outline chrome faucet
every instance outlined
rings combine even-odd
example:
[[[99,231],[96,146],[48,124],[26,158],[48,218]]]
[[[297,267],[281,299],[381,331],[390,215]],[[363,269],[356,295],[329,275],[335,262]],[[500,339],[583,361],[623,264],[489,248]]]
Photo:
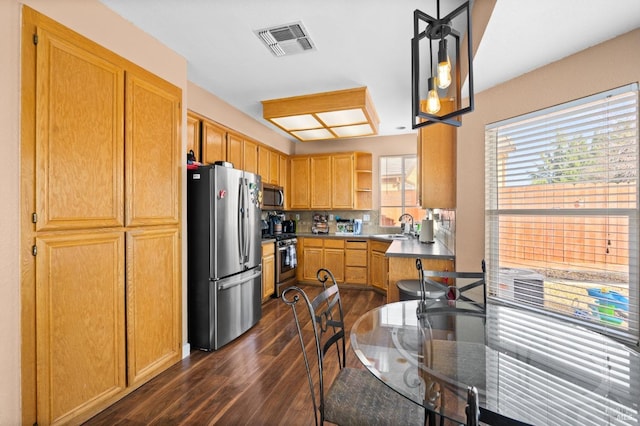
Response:
[[[398,220],[402,222],[402,221],[405,216],[409,217],[411,221],[410,224],[409,228],[407,229],[406,225],[406,221],[402,223],[402,228],[405,234],[410,234],[413,232],[414,226],[414,219],[412,215],[408,213],[405,213],[400,216]]]

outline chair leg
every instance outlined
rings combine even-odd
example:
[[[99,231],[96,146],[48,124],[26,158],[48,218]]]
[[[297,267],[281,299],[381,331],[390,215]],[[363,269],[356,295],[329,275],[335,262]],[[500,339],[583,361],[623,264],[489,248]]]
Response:
[[[466,413],[467,421],[466,426],[479,426],[479,419],[480,415],[478,395],[477,389],[473,386],[467,388],[467,405],[465,409]]]

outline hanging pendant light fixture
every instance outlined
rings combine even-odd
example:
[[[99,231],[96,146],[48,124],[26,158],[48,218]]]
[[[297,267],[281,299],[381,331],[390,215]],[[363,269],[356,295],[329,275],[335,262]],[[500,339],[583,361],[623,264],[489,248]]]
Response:
[[[460,115],[473,111],[474,106],[470,6],[470,2],[466,1],[446,16],[441,17],[440,8],[440,0],[436,0],[437,14],[433,17],[419,10],[414,10],[414,36],[412,40],[412,107],[413,113],[412,128],[416,129],[430,124],[441,123],[457,126],[461,126]],[[449,98],[454,100],[454,111],[440,114],[440,98]],[[437,63],[434,70],[433,64],[434,57],[432,46],[434,42],[438,42]],[[466,43],[466,56],[463,61],[461,57],[461,42]],[[420,70],[428,67],[429,71],[427,75]],[[429,48],[422,47],[425,43],[429,43]],[[466,78],[468,83],[462,87]]]
[[[428,78],[427,99],[426,109],[429,114],[434,114],[438,113],[441,107],[439,96],[435,81],[437,79],[432,76]],[[430,51],[429,49],[430,57],[430,70],[434,69],[433,68],[433,59],[431,40],[430,43]]]

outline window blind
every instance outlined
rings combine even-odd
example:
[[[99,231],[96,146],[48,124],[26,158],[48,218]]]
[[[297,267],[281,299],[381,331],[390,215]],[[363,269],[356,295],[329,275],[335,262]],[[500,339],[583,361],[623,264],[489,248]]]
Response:
[[[485,200],[487,281],[488,297],[496,301],[560,315],[637,345],[639,300],[638,269],[639,212],[638,203],[638,83],[489,125],[485,133]]]
[[[534,424],[583,426],[590,425],[624,425],[637,424],[640,396],[640,359],[637,353],[579,325],[549,320],[544,316],[533,316],[520,309],[495,309],[490,305],[487,310],[487,326],[492,332],[487,334],[487,345],[495,351],[487,351],[487,404],[505,415],[525,417]]]

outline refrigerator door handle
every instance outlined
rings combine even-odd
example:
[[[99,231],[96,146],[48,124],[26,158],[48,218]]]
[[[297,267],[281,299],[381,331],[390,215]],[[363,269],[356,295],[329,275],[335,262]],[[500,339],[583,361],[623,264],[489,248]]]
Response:
[[[250,206],[249,187],[248,180],[244,178],[244,199],[243,206],[245,214],[244,215],[243,229],[245,242],[244,247],[244,261],[247,262],[249,261],[250,246],[251,241],[250,238],[250,225],[249,221],[250,217]]]
[[[253,279],[261,275],[261,268],[256,268],[256,272],[249,276],[240,277],[237,279],[224,284],[218,284],[217,287],[218,290],[226,290],[235,287]]]
[[[238,196],[238,202],[239,206],[238,211],[238,244],[239,256],[240,264],[244,264],[245,253],[244,242],[244,223],[243,219],[244,215],[244,189],[243,178],[241,178],[239,187]]]

